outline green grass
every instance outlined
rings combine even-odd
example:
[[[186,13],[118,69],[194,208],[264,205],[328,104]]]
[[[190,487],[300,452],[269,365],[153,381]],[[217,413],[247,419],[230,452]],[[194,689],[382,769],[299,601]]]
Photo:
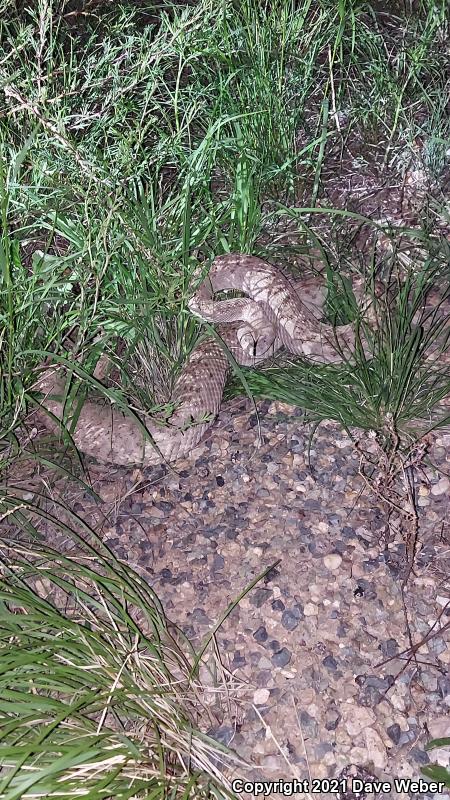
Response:
[[[445,767],[433,763],[422,767],[421,771],[430,780],[443,783],[445,787],[450,788],[450,770]],[[441,747],[448,747],[450,744],[450,738],[442,738],[430,741],[426,746],[426,750],[432,751],[434,748]]]
[[[59,553],[36,540],[4,541],[0,549],[0,796],[4,800],[37,796],[73,798],[82,794],[91,798],[223,798],[231,796],[223,771],[234,759],[222,746],[198,731],[197,722],[209,719],[202,710],[204,697],[193,652],[177,630],[166,619],[157,597],[145,582],[126,565],[116,560],[87,525],[63,508],[67,524],[10,495],[2,500],[1,511],[16,519],[21,527],[42,528],[42,523],[58,537],[70,540],[75,547]]]
[[[198,262],[230,250],[257,252],[288,264],[295,250],[307,255],[318,242],[304,236],[308,213],[295,216],[298,245],[283,244],[282,214],[273,214],[274,202],[309,193],[309,207],[319,203],[329,143],[339,140],[337,113],[349,116],[342,134],[348,139],[354,129],[381,140],[383,154],[393,150],[401,161],[419,131],[424,162],[430,174],[438,177],[446,163],[448,124],[442,99],[445,95],[445,36],[448,24],[444,3],[426,4],[407,19],[377,14],[368,6],[352,1],[242,3],[204,1],[196,6],[164,6],[148,21],[140,6],[94,4],[89,15],[75,16],[67,11],[67,4],[41,0],[17,14],[7,2],[0,26],[0,117],[2,221],[1,350],[2,425],[6,442],[13,443],[15,427],[29,401],[33,372],[43,353],[77,360],[90,375],[103,348],[120,367],[117,391],[137,409],[150,414],[168,400],[174,380],[203,329],[186,313],[192,274]],[[388,368],[389,342],[374,342],[376,368],[359,362],[354,383],[344,376],[348,394],[344,420],[361,420],[361,392],[370,396],[370,422],[379,424],[409,355]],[[256,381],[273,380],[273,390],[281,391],[279,377],[267,372]],[[313,388],[324,378],[319,370],[306,378]],[[407,321],[401,335],[411,335]]]
[[[226,187],[234,181],[237,157],[243,152],[264,187],[284,191],[297,185],[299,174],[313,168],[320,128],[320,110],[325,96],[334,112],[349,113],[350,127],[371,128],[382,142],[403,147],[415,136],[419,122],[413,122],[417,109],[423,116],[436,116],[445,93],[445,37],[447,21],[445,2],[433,2],[422,15],[386,20],[355,0],[294,3],[288,0],[269,3],[214,3],[208,0],[191,7],[163,6],[150,25],[144,25],[134,4],[99,5],[96,15],[77,18],[77,25],[54,0],[41,0],[33,8],[5,16],[0,33],[5,60],[0,75],[0,88],[9,87],[3,105],[12,137],[20,141],[25,127],[39,126],[39,134],[33,152],[33,179],[58,185],[63,175],[87,181],[100,179],[110,187],[149,177],[153,167],[164,167],[169,179],[179,171],[215,121],[230,120],[222,133],[221,151],[216,166]],[[297,135],[304,126],[308,140],[307,148],[297,146]],[[445,108],[441,108],[437,128],[445,118]],[[329,137],[337,133],[331,125]]]

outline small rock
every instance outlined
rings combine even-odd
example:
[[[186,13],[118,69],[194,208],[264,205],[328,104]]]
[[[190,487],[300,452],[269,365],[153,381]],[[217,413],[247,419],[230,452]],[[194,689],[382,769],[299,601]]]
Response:
[[[291,609],[287,609],[283,612],[281,620],[283,627],[287,630],[291,631],[295,629],[298,625],[299,621],[304,618],[303,608],[298,604]]]
[[[203,608],[195,608],[191,613],[190,617],[197,622],[203,625],[210,625],[211,621]]]
[[[332,554],[325,555],[323,559],[324,564],[327,569],[331,571],[336,570],[341,566],[342,562],[342,558],[339,554],[335,553],[330,553]]]
[[[447,648],[447,644],[443,639],[439,637],[435,637],[430,639],[428,643],[429,650],[435,654],[439,655],[444,652]]]
[[[212,570],[215,572],[222,570],[224,566],[225,562],[225,561],[224,557],[219,554],[215,554],[214,557],[212,566]]]
[[[216,741],[222,744],[227,747],[233,739],[234,734],[234,730],[232,727],[223,725],[224,726],[215,727],[211,728],[207,731],[207,735]]]
[[[330,731],[334,730],[336,729],[341,718],[341,716],[336,706],[330,706],[327,710],[325,716],[325,728]]]
[[[363,730],[375,724],[376,720],[376,716],[372,710],[366,707],[359,707],[352,703],[347,703],[342,706],[342,715],[347,733],[352,737],[359,736]]]
[[[382,678],[376,675],[357,676],[356,682],[363,687],[373,687],[381,692],[385,692],[389,690],[393,685],[395,681],[393,675],[388,675]]]
[[[287,665],[290,661],[292,656],[290,651],[286,648],[283,648],[277,652],[272,656],[271,660],[274,666],[279,667],[283,667]]]
[[[268,700],[270,696],[270,691],[266,688],[260,688],[254,692],[253,701],[255,705],[264,705]]]
[[[417,739],[417,728],[414,727],[406,731],[402,731],[400,735],[398,744],[401,746],[415,742]]]
[[[261,626],[253,633],[253,637],[258,643],[262,643],[268,640],[268,634],[266,629],[265,626]]]
[[[364,728],[364,735],[368,756],[368,761],[372,762],[376,769],[385,769],[387,762],[387,752],[382,740],[378,733],[372,728]]]
[[[268,600],[271,595],[270,589],[259,588],[253,592],[250,598],[250,602],[257,608],[259,608]]]
[[[238,650],[234,655],[232,660],[231,665],[233,669],[237,669],[246,665],[246,659]]]
[[[437,680],[437,687],[440,695],[442,699],[443,699],[450,695],[450,678],[445,675],[440,675]]]
[[[374,571],[379,567],[380,563],[379,557],[374,558],[368,559],[363,562],[363,569],[365,573],[370,573]]]
[[[396,640],[391,638],[380,644],[379,648],[381,651],[384,657],[389,658],[393,657],[397,654],[399,650],[399,646]]]
[[[331,655],[327,655],[322,661],[322,664],[328,669],[331,671],[336,671],[338,667],[338,663],[335,658]]]
[[[436,557],[436,551],[433,545],[427,545],[421,549],[417,556],[416,561],[420,567],[424,567],[428,566],[435,561]]]
[[[417,763],[421,765],[429,764],[430,760],[428,754],[424,751],[417,747],[413,747],[409,752],[410,756],[412,756]]]
[[[340,623],[337,629],[336,635],[340,638],[346,638],[347,635],[350,629],[349,625],[345,624],[347,623],[340,622]]]
[[[257,672],[256,677],[256,685],[259,687],[267,689],[267,688],[272,682],[272,676],[271,663],[269,662],[270,669],[266,669]],[[259,668],[259,661],[251,659],[253,665]]]
[[[174,509],[173,503],[166,501],[161,500],[156,503],[157,507],[161,510],[165,512],[170,512]],[[133,504],[132,509],[133,513],[138,513],[141,511],[140,504]]]
[[[450,597],[441,595],[437,595],[436,598],[436,603],[441,606],[444,607],[450,604]]]
[[[442,738],[450,738],[450,718],[447,714],[446,716],[435,717],[429,721],[428,726],[430,734],[433,739]]]
[[[314,739],[317,737],[318,729],[318,724],[316,721],[307,711],[304,710],[300,712],[299,718],[301,729],[303,734],[305,738],[310,738]]]
[[[432,496],[439,496],[447,492],[450,488],[450,480],[446,477],[442,477],[437,483],[432,486],[431,491]]]
[[[146,512],[149,516],[158,518],[163,519],[165,516],[164,512],[160,509],[155,506],[149,506],[151,507],[147,508],[147,512]]]
[[[418,497],[417,501],[417,505],[420,507],[428,507],[430,504],[430,500],[426,497]]]
[[[383,696],[381,692],[375,687],[371,686],[367,686],[362,688],[360,695],[360,700],[361,704],[368,707],[373,708],[379,704],[383,700]]]
[[[427,691],[431,693],[436,692],[438,687],[438,683],[436,675],[427,672],[423,672],[421,676],[421,682],[423,686]]]
[[[399,742],[401,734],[401,729],[397,722],[387,728],[387,733],[392,742],[397,745]]]
[[[304,615],[307,616],[313,616],[318,615],[318,606],[312,603],[307,603],[305,604],[304,609]]]
[[[333,753],[333,748],[331,744],[327,742],[320,742],[314,746],[314,751],[315,757],[320,760],[320,759],[324,759],[325,756],[330,753]],[[333,756],[333,762],[334,760],[334,754]]]
[[[377,595],[373,582],[367,580],[363,578],[358,579],[357,587],[354,592],[354,595],[362,597],[367,600],[372,600],[376,599]]]

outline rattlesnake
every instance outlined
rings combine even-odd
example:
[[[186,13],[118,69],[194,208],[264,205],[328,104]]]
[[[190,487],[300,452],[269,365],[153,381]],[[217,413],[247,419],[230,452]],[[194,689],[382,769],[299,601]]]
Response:
[[[206,279],[200,283],[188,305],[194,315],[218,324],[216,337],[209,335],[196,345],[175,383],[171,400],[176,407],[167,424],[156,419],[146,425],[152,439],[145,437],[136,420],[116,407],[107,407],[89,400],[84,403],[73,436],[75,444],[81,452],[102,461],[125,465],[153,465],[165,461],[170,462],[188,454],[200,441],[218,413],[225,383],[230,367],[227,348],[239,364],[246,366],[257,364],[274,354],[282,346],[293,354],[324,362],[340,360],[333,329],[319,321],[302,295],[307,293],[303,282],[294,285],[275,267],[253,256],[238,254],[229,254],[215,258]],[[58,420],[62,419],[64,382],[60,367],[43,371],[35,387],[44,397],[40,403]],[[345,348],[353,343],[352,326],[342,326],[337,330],[340,347]],[[216,301],[213,294],[228,289],[239,290],[248,296]],[[51,429],[59,426],[47,416]]]

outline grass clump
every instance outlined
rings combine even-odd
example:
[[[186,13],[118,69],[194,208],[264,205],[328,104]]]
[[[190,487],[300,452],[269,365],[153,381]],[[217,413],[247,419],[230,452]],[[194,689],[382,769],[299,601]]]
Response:
[[[443,240],[426,243],[429,254],[424,263],[401,266],[396,250],[385,264],[386,275],[382,295],[369,288],[371,302],[370,321],[366,314],[355,320],[357,335],[352,355],[343,354],[343,363],[338,365],[320,365],[286,361],[285,366],[273,365],[245,372],[248,387],[255,396],[283,401],[303,408],[309,418],[317,421],[331,419],[340,423],[348,430],[353,427],[384,433],[390,436],[394,431],[412,437],[449,424],[450,414],[441,401],[450,394],[450,285],[448,244]],[[240,392],[236,382],[229,389],[230,394]]]
[[[200,732],[196,724],[209,718],[203,708],[204,697],[192,653],[165,617],[159,601],[144,580],[116,559],[88,528],[73,516],[69,525],[10,496],[2,499],[2,512],[27,522],[31,528],[44,522],[54,537],[69,536],[74,546],[60,553],[35,540],[31,543],[3,542],[0,564],[0,798],[60,797],[121,798],[223,798],[231,796],[223,770],[233,762],[222,746]]]

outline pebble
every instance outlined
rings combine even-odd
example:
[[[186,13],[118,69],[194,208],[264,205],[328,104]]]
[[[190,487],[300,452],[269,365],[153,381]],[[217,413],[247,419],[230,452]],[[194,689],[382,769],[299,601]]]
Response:
[[[331,671],[336,671],[338,667],[338,663],[335,658],[331,655],[327,655],[322,661],[322,664],[328,669]]]
[[[444,607],[448,605],[450,606],[450,597],[446,596],[438,595],[436,597],[436,603],[441,606]]]
[[[377,595],[375,587],[373,582],[366,579],[361,576],[358,580],[356,591],[366,600],[370,601],[376,599]]]
[[[445,699],[446,697],[450,697],[450,676],[442,675],[437,678],[437,688],[442,699]]]
[[[331,571],[338,570],[342,563],[342,558],[339,554],[334,553],[325,555],[323,559],[325,567]]]
[[[229,746],[233,738],[234,734],[234,729],[230,726],[222,725],[222,726],[211,728],[207,731],[207,735],[216,741],[225,746]]]
[[[261,626],[253,633],[253,637],[258,643],[262,643],[268,640],[268,634],[266,629],[265,626]]]
[[[450,738],[450,718],[447,714],[446,716],[442,716],[436,717],[428,723],[428,727],[430,734],[432,738]]]
[[[318,606],[312,603],[309,602],[305,604],[304,609],[304,615],[307,616],[314,616],[318,615]]]
[[[341,718],[341,716],[336,706],[330,706],[327,710],[325,716],[325,728],[330,731],[334,730],[336,729]]]
[[[406,731],[402,731],[399,737],[399,741],[398,743],[400,747],[406,744],[414,743],[417,738],[417,728],[412,728]]]
[[[263,588],[259,588],[254,591],[251,596],[250,601],[256,608],[260,608],[271,596],[271,591]]]
[[[317,737],[318,729],[318,724],[316,720],[306,711],[302,710],[299,716],[299,720],[302,731],[305,738],[310,738],[314,739]]]
[[[446,477],[442,477],[438,482],[431,487],[431,494],[434,496],[439,496],[447,492],[450,488],[450,480]]]
[[[162,519],[166,516],[163,510],[156,507],[157,506],[152,506],[148,508],[147,507],[146,512],[149,516]]]
[[[380,649],[382,653],[385,658],[390,658],[395,656],[399,651],[399,647],[398,643],[395,639],[391,638],[379,644]]]
[[[384,769],[387,764],[387,752],[382,740],[378,733],[372,728],[369,727],[364,729],[364,737],[367,750],[367,760],[372,763],[376,769]]]
[[[433,674],[427,673],[422,674],[420,679],[423,686],[428,692],[433,692],[437,691],[438,683],[437,676]]]
[[[277,652],[272,656],[271,660],[274,666],[279,667],[283,667],[287,665],[291,660],[292,654],[287,648],[283,648]]]
[[[290,609],[286,609],[283,613],[281,619],[282,624],[285,629],[291,631],[295,629],[298,625],[299,621],[304,618],[304,613],[302,608],[299,604]]]
[[[269,699],[270,695],[270,691],[266,688],[260,688],[254,692],[253,697],[253,701],[255,705],[264,705]]]
[[[256,684],[258,687],[267,688],[268,685],[272,684],[272,672],[268,669],[264,670],[258,669],[256,677]],[[258,660],[251,659],[252,663],[259,668],[260,665]],[[255,653],[251,655],[256,655]]]
[[[425,765],[429,763],[430,759],[426,751],[422,750],[417,747],[413,747],[409,752],[410,756],[412,756],[417,763],[421,765]]]
[[[360,680],[358,675],[356,682],[364,688],[371,687],[381,692],[386,693],[393,685],[395,681],[393,675],[388,675],[383,678],[377,675],[363,675]]]
[[[399,742],[401,734],[401,729],[398,723],[394,723],[387,728],[387,733],[392,742],[397,745]]]
[[[429,640],[428,645],[430,651],[436,655],[439,655],[447,650],[447,644],[442,638],[438,637],[434,637]]]
[[[376,716],[373,711],[365,707],[361,707],[348,703],[342,706],[342,715],[347,733],[352,737],[359,736],[364,729],[374,725],[376,721]]]

